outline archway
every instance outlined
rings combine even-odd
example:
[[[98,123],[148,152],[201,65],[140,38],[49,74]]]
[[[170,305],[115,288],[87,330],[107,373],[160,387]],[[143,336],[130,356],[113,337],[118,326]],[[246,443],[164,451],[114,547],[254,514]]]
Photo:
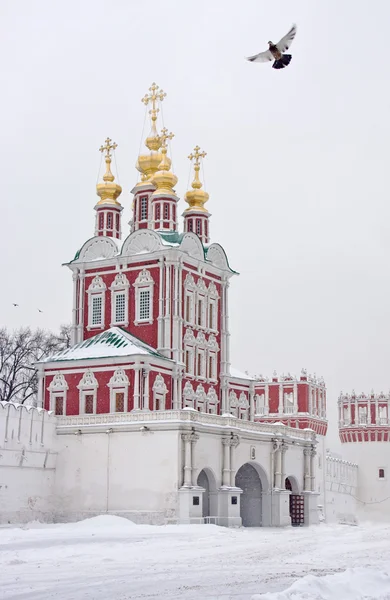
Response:
[[[197,480],[197,485],[204,489],[202,501],[202,516],[205,520],[205,522],[209,522],[210,518],[218,516],[217,509],[216,484],[214,475],[210,469],[205,468],[200,471]]]
[[[258,527],[263,524],[262,513],[262,498],[263,486],[259,475],[255,467],[249,463],[245,463],[237,472],[235,480],[236,487],[241,488],[242,492],[240,499],[240,513],[242,521],[242,525],[246,527]]]
[[[300,494],[300,491],[297,479],[293,476],[288,476],[285,480],[285,489],[290,491],[289,506],[289,512],[292,526],[300,526],[304,524],[304,496]]]

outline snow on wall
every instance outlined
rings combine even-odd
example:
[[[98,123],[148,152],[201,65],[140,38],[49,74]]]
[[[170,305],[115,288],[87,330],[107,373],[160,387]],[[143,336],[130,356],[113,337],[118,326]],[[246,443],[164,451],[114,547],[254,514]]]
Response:
[[[17,405],[12,403],[0,402],[0,523],[22,523],[37,519],[48,521],[52,520],[55,507],[54,486],[54,478],[57,454],[55,434],[56,418],[49,412],[29,406]]]
[[[341,459],[338,455],[327,453],[325,459],[325,502],[326,522],[356,523],[357,519],[357,499],[358,471],[358,464]]]

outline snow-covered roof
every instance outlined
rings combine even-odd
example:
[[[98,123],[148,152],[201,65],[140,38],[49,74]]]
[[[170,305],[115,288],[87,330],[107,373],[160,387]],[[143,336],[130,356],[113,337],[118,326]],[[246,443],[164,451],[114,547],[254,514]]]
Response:
[[[256,379],[248,374],[242,372],[237,369],[230,367],[230,373],[231,377],[236,378],[248,380],[253,381],[257,380]]]
[[[46,358],[42,362],[52,362],[98,358],[138,355],[145,355],[154,356],[166,360],[170,360],[160,354],[153,348],[125,330],[119,327],[111,327],[111,328],[69,348]]]

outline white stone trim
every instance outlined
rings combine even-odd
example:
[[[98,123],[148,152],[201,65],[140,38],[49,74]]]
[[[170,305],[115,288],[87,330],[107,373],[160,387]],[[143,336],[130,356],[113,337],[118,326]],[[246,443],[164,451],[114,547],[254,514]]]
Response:
[[[88,323],[87,330],[98,329],[104,329],[105,323],[105,298],[106,286],[102,278],[97,274],[92,280],[89,286],[87,291],[88,297]],[[100,323],[93,324],[93,298],[101,298],[101,316]]]
[[[113,282],[110,287],[111,295],[111,327],[117,325],[127,326],[129,323],[129,288],[130,284],[126,276],[123,272],[118,272]],[[116,321],[116,297],[120,294],[124,294],[125,303],[124,314],[125,318],[121,321],[122,320]]]
[[[67,391],[69,388],[68,384],[62,372],[57,372],[54,376],[47,389],[49,392],[49,404],[50,410],[56,414],[55,410],[56,406],[56,398],[63,397],[63,415],[66,415],[67,397]]]
[[[135,281],[134,286],[136,290],[135,299],[135,313],[136,317],[134,323],[136,325],[149,324],[153,324],[153,315],[154,285],[154,281],[149,271],[145,268],[139,272],[138,276]],[[149,291],[149,314],[148,318],[140,318],[140,304],[141,292]]]
[[[168,392],[168,389],[165,383],[165,381],[161,374],[162,373],[158,373],[154,381],[152,389],[153,393],[153,410],[166,410],[166,396]]]
[[[79,390],[79,414],[90,414],[92,413],[85,413],[85,398],[88,394],[93,396],[93,412],[92,414],[96,414],[97,404],[97,390],[99,385],[97,380],[93,372],[89,368],[84,374],[77,387]]]
[[[107,385],[110,389],[110,412],[115,414],[116,410],[116,393],[124,393],[124,412],[128,412],[128,394],[130,383],[128,376],[123,368],[118,367],[113,374],[108,384]]]

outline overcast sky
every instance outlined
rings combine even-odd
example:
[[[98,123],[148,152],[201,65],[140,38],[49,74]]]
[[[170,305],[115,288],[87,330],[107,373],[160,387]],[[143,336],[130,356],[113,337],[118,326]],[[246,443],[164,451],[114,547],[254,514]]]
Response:
[[[256,0],[147,0],[70,0],[64,1],[0,0],[0,31],[2,86],[1,117],[2,212],[0,246],[3,274],[0,298],[0,324],[12,328],[24,325],[54,329],[71,320],[72,283],[70,270],[62,266],[94,231],[95,186],[100,160],[98,148],[108,134],[118,143],[117,158],[124,207],[123,232],[128,232],[132,187],[138,178],[134,166],[139,151],[145,110],[140,100],[154,80],[168,93],[164,103],[164,124],[176,134],[171,147],[179,197],[185,193],[190,169],[187,156],[197,143],[209,154],[204,164],[213,239],[225,247],[232,267],[241,274],[232,280],[230,289],[232,362],[238,369],[271,375],[273,370],[299,374],[302,367],[324,376],[328,387],[328,404],[335,405],[339,391],[389,389],[389,179],[390,98],[388,44],[390,2],[285,0],[273,3]],[[298,28],[291,65],[281,72],[243,59],[266,48],[268,40],[278,41],[296,21]]]

